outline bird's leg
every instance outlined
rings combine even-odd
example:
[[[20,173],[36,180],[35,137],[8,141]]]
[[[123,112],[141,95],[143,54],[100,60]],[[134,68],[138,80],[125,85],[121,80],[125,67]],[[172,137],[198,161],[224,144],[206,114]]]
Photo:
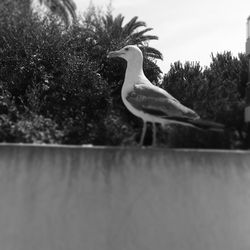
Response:
[[[144,139],[146,131],[147,125],[146,121],[143,120],[143,126],[140,140],[140,146],[143,146]]]
[[[152,138],[153,136],[152,141],[152,146],[155,147],[156,145],[156,125],[153,121],[152,126],[152,134],[153,132]]]

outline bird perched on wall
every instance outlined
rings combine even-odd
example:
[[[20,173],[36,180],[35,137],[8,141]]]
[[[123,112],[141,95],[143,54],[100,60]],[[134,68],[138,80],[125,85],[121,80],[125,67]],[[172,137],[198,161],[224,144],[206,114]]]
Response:
[[[170,123],[181,124],[187,126],[192,126],[203,129],[216,129],[223,130],[223,125],[209,121],[201,120],[199,116],[196,112],[182,104],[165,90],[152,84],[145,76],[143,70],[143,55],[139,47],[133,45],[129,45],[117,51],[112,51],[108,53],[108,58],[120,57],[127,61],[127,66],[121,94],[123,103],[131,113],[143,120],[143,126],[140,141],[140,145],[143,145],[145,135],[147,127],[147,122],[151,122],[153,127],[153,140],[152,145],[156,146],[156,123],[159,123],[163,126]]]

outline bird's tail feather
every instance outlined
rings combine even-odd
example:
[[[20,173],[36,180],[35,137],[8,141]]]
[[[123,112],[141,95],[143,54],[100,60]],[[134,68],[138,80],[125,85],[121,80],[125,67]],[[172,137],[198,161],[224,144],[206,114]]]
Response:
[[[216,131],[222,131],[226,128],[225,127],[223,124],[219,123],[206,120],[198,119],[199,120],[194,120],[190,121],[190,123],[199,128],[204,129]]]
[[[211,121],[200,119],[191,119],[183,117],[167,117],[166,119],[170,121],[172,122],[170,123],[180,123],[184,125],[191,126],[201,129],[214,131],[218,131],[220,132],[224,131],[225,127],[223,124]]]

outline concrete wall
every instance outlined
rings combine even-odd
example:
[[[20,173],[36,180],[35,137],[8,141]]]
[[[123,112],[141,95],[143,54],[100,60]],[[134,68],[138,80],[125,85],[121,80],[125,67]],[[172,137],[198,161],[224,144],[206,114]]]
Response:
[[[246,152],[227,152],[172,150],[162,149],[116,148],[89,148],[73,147],[0,145],[0,249],[9,250],[169,250],[250,250],[250,154]]]

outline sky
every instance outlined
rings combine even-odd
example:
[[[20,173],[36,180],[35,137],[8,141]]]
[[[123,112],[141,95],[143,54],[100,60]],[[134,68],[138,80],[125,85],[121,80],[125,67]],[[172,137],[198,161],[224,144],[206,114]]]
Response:
[[[170,65],[177,61],[186,62],[184,61],[199,62],[201,66],[209,66],[211,59],[211,54],[223,53],[225,51],[231,51],[234,56],[245,52],[246,32],[246,25],[247,19],[250,14],[250,0],[210,0],[208,1],[200,0],[112,0],[113,15],[122,14],[125,18],[124,24],[137,15],[140,21],[146,22],[147,26],[154,30],[147,34],[157,35],[160,39],[149,44],[163,53],[163,61],[157,62],[164,74],[170,69]],[[85,11],[90,2],[82,0],[75,0],[79,11]],[[92,0],[93,5],[105,8],[111,0]]]

